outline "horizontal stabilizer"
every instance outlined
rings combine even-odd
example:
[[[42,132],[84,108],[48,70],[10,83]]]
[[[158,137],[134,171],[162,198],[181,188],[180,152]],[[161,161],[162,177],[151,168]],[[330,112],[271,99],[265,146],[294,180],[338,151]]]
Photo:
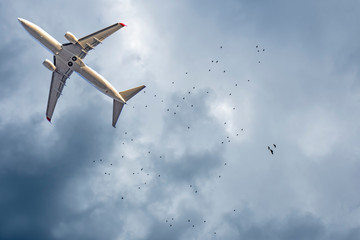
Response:
[[[120,114],[124,105],[124,103],[119,102],[114,99],[113,102],[113,118],[112,125],[115,129],[115,126],[119,117]]]
[[[125,101],[128,101],[130,99],[139,92],[146,87],[143,85],[135,88],[133,88],[125,91],[119,92],[119,93]]]
[[[113,117],[112,126],[115,128],[117,121],[124,105],[125,104],[114,99],[113,102]],[[119,93],[125,102],[126,102],[139,92],[146,87],[144,85],[124,91],[120,92]]]

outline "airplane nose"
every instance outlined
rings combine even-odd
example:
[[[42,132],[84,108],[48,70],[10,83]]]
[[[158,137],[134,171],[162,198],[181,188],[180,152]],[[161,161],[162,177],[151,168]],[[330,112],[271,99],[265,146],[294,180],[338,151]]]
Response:
[[[29,27],[30,23],[30,22],[24,19],[20,18],[18,18],[18,20],[22,25],[23,26],[26,28]]]
[[[23,24],[24,23],[24,19],[20,18],[18,18],[18,21]]]

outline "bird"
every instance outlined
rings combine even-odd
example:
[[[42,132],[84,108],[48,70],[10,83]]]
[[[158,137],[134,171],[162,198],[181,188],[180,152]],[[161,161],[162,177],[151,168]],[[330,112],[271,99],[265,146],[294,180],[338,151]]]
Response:
[[[276,144],[273,144],[274,148],[276,148]]]
[[[273,151],[274,150],[270,149],[271,154],[273,155]]]

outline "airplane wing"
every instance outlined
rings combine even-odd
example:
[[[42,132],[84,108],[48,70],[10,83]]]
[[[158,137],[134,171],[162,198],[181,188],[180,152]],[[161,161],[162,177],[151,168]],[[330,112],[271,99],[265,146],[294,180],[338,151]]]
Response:
[[[78,39],[78,42],[75,44],[69,43],[63,44],[63,48],[65,48],[75,55],[82,59],[85,57],[88,52],[94,48],[106,38],[126,25],[122,23],[116,23],[112,25],[103,29],[88,35],[82,38]]]
[[[69,78],[73,71],[65,64],[60,61],[56,61],[56,56],[54,56],[54,65],[56,66],[56,70],[53,72],[52,77],[49,93],[47,108],[46,115],[48,121],[50,122],[56,105],[57,101],[61,94],[66,82],[67,78]]]

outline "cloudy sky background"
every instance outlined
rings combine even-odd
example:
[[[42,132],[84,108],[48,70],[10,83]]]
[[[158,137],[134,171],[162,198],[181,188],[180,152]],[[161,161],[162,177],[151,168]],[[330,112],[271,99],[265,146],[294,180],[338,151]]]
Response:
[[[360,2],[349,0],[340,2],[331,0],[306,1],[231,1],[180,1],[138,0],[42,1],[0,1],[1,36],[0,143],[0,239],[322,239],[360,239],[360,192],[357,185],[360,181],[360,126],[360,89],[359,78],[360,36],[358,27]],[[116,22],[124,22],[128,26],[107,39],[85,58],[86,63],[105,77],[120,91],[144,84],[147,88],[132,99],[123,110],[116,129],[111,127],[112,101],[74,73],[68,81],[58,102],[51,124],[46,121],[45,114],[51,74],[41,63],[53,56],[31,37],[16,20],[18,16],[37,24],[61,42],[65,43],[64,34],[69,31],[79,38]],[[272,156],[266,148],[274,143],[278,145]],[[256,44],[262,52],[257,53]]]

